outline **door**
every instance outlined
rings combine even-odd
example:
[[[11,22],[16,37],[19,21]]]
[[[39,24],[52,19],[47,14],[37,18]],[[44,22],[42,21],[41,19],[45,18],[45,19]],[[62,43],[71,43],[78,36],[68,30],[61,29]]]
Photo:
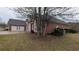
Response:
[[[11,31],[18,31],[18,28],[20,27],[16,26],[11,26]]]

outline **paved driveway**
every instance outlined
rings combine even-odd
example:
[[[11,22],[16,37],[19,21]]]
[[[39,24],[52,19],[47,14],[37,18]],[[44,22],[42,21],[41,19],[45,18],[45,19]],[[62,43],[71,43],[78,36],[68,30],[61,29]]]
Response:
[[[0,35],[4,35],[13,34],[22,33],[24,32],[16,32],[4,31],[0,31]]]

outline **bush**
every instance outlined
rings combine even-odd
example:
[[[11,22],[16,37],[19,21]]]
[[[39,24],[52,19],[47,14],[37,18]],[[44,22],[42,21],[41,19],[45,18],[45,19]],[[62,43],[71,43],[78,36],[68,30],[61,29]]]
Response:
[[[55,28],[53,32],[47,34],[51,35],[60,36],[64,35],[64,30],[60,28]]]
[[[77,33],[77,31],[72,29],[63,29],[67,32],[65,33]]]
[[[64,30],[60,28],[56,28],[54,31],[54,35],[59,36],[65,35],[64,34]]]

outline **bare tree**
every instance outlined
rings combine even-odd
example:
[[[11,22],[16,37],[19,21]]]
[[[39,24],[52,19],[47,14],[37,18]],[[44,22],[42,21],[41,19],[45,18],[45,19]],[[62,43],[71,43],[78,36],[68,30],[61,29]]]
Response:
[[[18,13],[22,16],[26,18],[27,17],[28,17],[32,20],[30,21],[36,20],[37,28],[37,32],[39,36],[45,36],[46,35],[46,31],[48,31],[46,29],[48,24],[49,18],[48,20],[49,15],[57,18],[58,15],[60,17],[64,19],[66,18],[62,16],[74,16],[78,14],[79,14],[79,13],[71,13],[73,12],[68,13],[67,11],[73,8],[69,7],[16,7],[18,8],[14,8],[14,11]]]

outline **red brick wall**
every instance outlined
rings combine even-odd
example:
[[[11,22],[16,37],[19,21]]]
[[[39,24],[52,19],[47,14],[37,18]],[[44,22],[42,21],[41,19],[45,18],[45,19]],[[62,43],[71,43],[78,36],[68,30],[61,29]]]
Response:
[[[47,33],[49,33],[53,31],[56,27],[57,24],[50,24],[52,23],[48,24],[47,29]]]
[[[53,31],[56,27],[57,26],[59,26],[59,28],[62,28],[63,25],[63,28],[67,28],[68,26],[64,24],[53,23],[49,23],[47,27],[47,33],[49,33]]]

